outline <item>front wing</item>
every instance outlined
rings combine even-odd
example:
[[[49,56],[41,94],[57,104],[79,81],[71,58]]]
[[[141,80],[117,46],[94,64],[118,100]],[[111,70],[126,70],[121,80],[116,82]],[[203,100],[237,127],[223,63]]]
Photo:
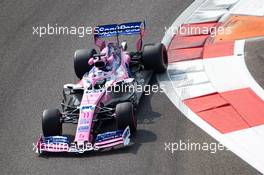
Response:
[[[37,143],[37,147],[36,152],[40,154],[44,152],[66,152],[83,153],[89,151],[99,151],[111,148],[121,147],[128,146],[130,143],[130,130],[128,126],[125,130],[120,130],[102,133],[97,135],[96,139],[94,144],[90,143],[84,143],[80,145],[75,144],[77,143],[71,142],[69,138],[65,136],[50,136],[46,137],[42,136],[39,139]]]

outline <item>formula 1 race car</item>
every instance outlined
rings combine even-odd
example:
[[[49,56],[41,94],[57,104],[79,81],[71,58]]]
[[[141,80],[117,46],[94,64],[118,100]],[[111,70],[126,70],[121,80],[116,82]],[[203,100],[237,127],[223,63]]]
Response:
[[[63,93],[62,109],[50,109],[44,110],[42,118],[42,125],[43,135],[37,140],[37,153],[48,152],[70,152],[81,153],[88,151],[111,149],[117,147],[122,147],[130,144],[130,137],[136,134],[137,126],[137,118],[135,115],[135,110],[143,93],[136,90],[138,86],[144,86],[148,84],[151,77],[154,72],[158,73],[165,72],[168,64],[167,53],[165,46],[161,43],[155,44],[148,44],[142,47],[145,26],[145,22],[129,22],[131,23],[115,24],[98,26],[94,32],[94,41],[100,50],[99,54],[95,49],[85,49],[77,50],[74,55],[74,67],[76,75],[80,80],[77,84],[64,84]],[[119,42],[121,36],[134,35],[138,35],[135,52],[127,52],[127,42]],[[77,124],[75,138],[71,139],[67,136],[62,135],[62,123],[72,123]],[[102,38],[107,38],[115,36],[116,42],[110,42],[102,41]],[[106,126],[108,122],[114,123],[114,128],[108,130]]]

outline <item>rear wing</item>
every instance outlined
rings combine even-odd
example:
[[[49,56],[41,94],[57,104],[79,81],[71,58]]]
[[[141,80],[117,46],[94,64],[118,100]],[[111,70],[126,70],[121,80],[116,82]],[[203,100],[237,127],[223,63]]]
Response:
[[[132,22],[119,24],[115,24],[101,25],[96,27],[94,31],[94,36],[95,44],[101,49],[103,49],[105,46],[105,42],[100,39],[101,38],[113,37],[117,37],[117,42],[119,43],[118,35],[139,35],[139,38],[136,44],[136,47],[138,51],[141,50],[142,46],[142,41],[145,28],[145,21],[143,22]]]
[[[94,36],[98,38],[109,37],[111,37],[121,35],[140,35],[144,30],[145,26],[145,22],[129,22],[131,23],[115,24],[111,24],[98,26],[96,27],[94,32]]]

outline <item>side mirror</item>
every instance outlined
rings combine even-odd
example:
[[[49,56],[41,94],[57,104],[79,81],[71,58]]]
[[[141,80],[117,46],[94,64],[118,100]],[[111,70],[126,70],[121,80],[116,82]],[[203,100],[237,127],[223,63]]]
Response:
[[[127,47],[127,42],[123,41],[122,43],[121,41],[121,45],[124,51],[126,51],[128,46]]]

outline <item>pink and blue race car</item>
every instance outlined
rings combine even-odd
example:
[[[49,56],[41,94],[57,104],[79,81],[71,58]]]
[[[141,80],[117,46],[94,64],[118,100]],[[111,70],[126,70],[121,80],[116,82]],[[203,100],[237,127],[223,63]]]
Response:
[[[77,50],[74,55],[74,67],[76,75],[80,80],[77,84],[65,84],[63,91],[62,109],[50,109],[44,110],[42,118],[42,125],[43,135],[37,140],[37,153],[48,152],[69,152],[82,153],[88,151],[96,151],[126,146],[130,144],[130,138],[136,134],[137,126],[137,119],[135,112],[143,93],[134,89],[139,86],[144,86],[148,84],[151,77],[154,72],[159,73],[166,71],[168,63],[166,47],[162,44],[149,44],[142,46],[145,27],[145,22],[129,22],[131,23],[115,24],[98,26],[94,32],[95,45],[99,47],[100,53],[93,49],[85,49]],[[136,52],[127,52],[127,42],[120,42],[120,36],[126,36],[128,35],[137,35],[139,36],[136,42]],[[70,123],[77,124],[75,138],[71,138],[62,134],[62,123]],[[112,38],[113,37],[117,40],[108,42],[102,40],[102,38]],[[113,128],[106,127],[108,123],[114,123]]]

